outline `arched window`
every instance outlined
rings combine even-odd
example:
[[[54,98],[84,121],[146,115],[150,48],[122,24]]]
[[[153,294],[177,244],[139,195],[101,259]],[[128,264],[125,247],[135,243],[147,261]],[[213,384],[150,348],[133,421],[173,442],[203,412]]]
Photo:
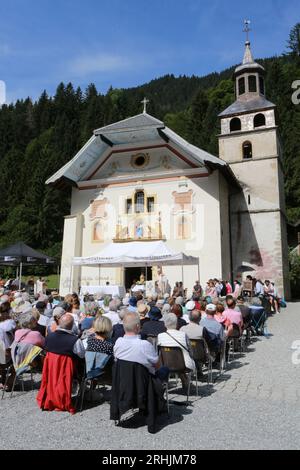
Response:
[[[261,113],[259,114],[257,114],[254,118],[254,128],[261,127],[266,125],[266,122],[265,115]]]
[[[251,142],[248,141],[243,143],[243,159],[251,159],[252,157],[252,146]]]
[[[245,78],[243,77],[238,80],[238,91],[239,95],[241,95],[245,93]]]
[[[264,79],[261,75],[259,78],[260,93],[264,95],[265,93]]]
[[[241,129],[241,120],[238,118],[233,118],[232,120],[231,118],[230,125],[230,132],[240,131]]]
[[[138,213],[143,213],[145,209],[144,206],[144,191],[137,191],[135,194],[135,212]]]
[[[256,76],[254,75],[250,75],[248,78],[248,84],[249,92],[257,92],[257,85]]]

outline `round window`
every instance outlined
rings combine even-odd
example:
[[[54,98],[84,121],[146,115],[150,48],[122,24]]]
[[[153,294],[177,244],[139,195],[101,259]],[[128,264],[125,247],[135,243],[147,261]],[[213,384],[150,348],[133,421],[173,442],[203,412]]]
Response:
[[[143,156],[138,156],[135,160],[135,162],[134,162],[136,166],[143,166],[145,163],[145,157]]]
[[[140,153],[136,154],[131,157],[131,165],[136,168],[141,168],[146,167],[149,162],[149,158],[150,158],[148,154]]]

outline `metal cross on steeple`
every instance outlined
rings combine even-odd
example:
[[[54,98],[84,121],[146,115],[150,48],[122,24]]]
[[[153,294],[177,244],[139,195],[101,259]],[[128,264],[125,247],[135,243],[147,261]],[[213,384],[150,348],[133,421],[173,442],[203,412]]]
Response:
[[[144,105],[143,112],[145,115],[146,113],[146,109],[147,105],[149,102],[149,100],[145,98],[141,101],[142,102],[140,103]]]
[[[251,31],[250,27],[251,21],[249,20],[244,20],[244,26],[245,24],[243,31],[244,32],[246,33],[246,41],[249,42],[249,32]]]

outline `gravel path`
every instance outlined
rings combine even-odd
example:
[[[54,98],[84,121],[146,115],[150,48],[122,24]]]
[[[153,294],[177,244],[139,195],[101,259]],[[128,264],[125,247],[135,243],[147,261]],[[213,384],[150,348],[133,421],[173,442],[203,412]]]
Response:
[[[299,355],[291,349],[294,342],[300,340],[300,304],[293,303],[280,314],[268,320],[269,338],[263,337],[258,338],[250,345],[246,354],[238,355],[224,374],[212,387],[200,383],[199,398],[193,394],[190,407],[173,405],[169,421],[166,416],[160,418],[160,431],[154,435],[149,434],[141,417],[130,418],[123,428],[116,427],[109,419],[109,405],[105,403],[91,407],[73,416],[66,413],[40,411],[35,402],[36,391],[30,392],[16,392],[11,400],[7,394],[0,402],[0,449],[102,449],[106,450],[121,449],[163,449],[170,450],[195,449],[300,449],[300,348]],[[183,396],[178,393],[177,400],[184,400]]]

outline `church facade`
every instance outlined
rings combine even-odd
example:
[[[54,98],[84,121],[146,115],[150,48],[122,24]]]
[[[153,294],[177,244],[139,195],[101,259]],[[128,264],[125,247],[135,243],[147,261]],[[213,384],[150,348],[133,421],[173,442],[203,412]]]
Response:
[[[100,268],[81,266],[72,267],[72,257],[88,257],[99,253],[110,243],[129,243],[133,241],[164,241],[171,250],[199,258],[200,282],[204,285],[209,278],[233,279],[248,271],[261,278],[274,280],[280,292],[288,295],[288,270],[283,177],[280,146],[275,118],[275,106],[265,99],[263,68],[254,62],[248,42],[243,63],[235,72],[237,101],[221,114],[221,134],[219,138],[220,156],[216,157],[188,143],[157,119],[144,112],[138,115],[96,130],[91,138],[73,159],[48,180],[46,184],[59,185],[72,184],[71,214],[65,217],[60,290],[62,296],[82,285],[103,285],[107,282],[127,286],[140,274],[129,268]],[[182,280],[181,267],[170,266],[162,268],[171,285]],[[184,269],[184,284],[190,293],[199,271],[190,265]],[[146,278],[156,280],[160,266],[152,266]]]

